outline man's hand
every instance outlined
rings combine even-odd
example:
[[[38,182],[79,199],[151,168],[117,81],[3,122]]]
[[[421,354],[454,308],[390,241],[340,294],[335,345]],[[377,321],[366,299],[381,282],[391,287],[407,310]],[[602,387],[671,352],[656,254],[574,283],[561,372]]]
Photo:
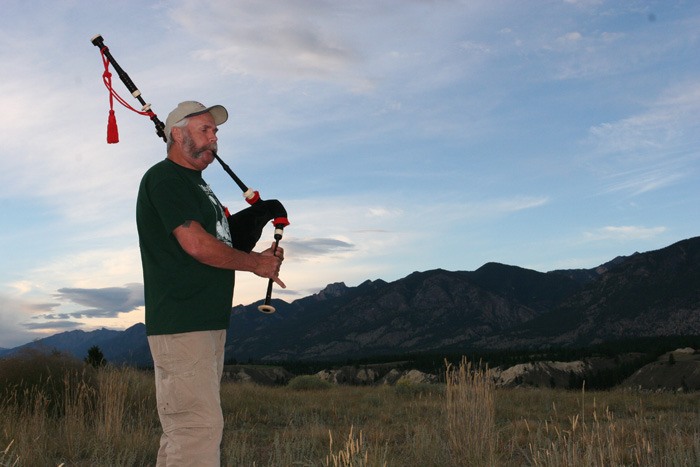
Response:
[[[275,248],[275,243],[273,242],[271,247],[259,253],[259,259],[260,269],[252,271],[257,275],[271,279],[282,288],[287,288],[283,281],[279,277],[279,273],[282,261],[284,260],[284,250],[280,247]]]

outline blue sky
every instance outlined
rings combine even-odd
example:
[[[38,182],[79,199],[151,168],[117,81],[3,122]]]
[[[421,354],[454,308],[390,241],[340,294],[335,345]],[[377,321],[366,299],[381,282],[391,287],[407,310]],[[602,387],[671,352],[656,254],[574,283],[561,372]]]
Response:
[[[135,195],[142,173],[165,156],[165,144],[156,137],[150,120],[116,107],[121,142],[106,144],[108,94],[102,82],[102,61],[90,39],[98,33],[162,120],[182,99],[227,106],[231,119],[220,127],[219,154],[247,184],[285,204],[291,223],[282,242],[287,253],[282,275],[289,289],[272,294],[289,301],[317,292],[328,283],[343,281],[351,287],[369,279],[396,280],[413,272],[431,269],[474,270],[490,260],[545,272],[562,268],[592,268],[617,256],[657,249],[698,234],[700,136],[700,1],[506,0],[241,1],[199,0],[99,2],[95,1],[4,1],[0,29],[1,161],[0,182],[0,347],[11,347],[71,329],[124,328],[143,320],[142,280],[134,218]],[[245,207],[237,187],[217,165],[203,175],[231,211]],[[265,296],[266,280],[239,272],[234,302],[248,304]],[[137,104],[115,76],[115,87],[132,105]]]

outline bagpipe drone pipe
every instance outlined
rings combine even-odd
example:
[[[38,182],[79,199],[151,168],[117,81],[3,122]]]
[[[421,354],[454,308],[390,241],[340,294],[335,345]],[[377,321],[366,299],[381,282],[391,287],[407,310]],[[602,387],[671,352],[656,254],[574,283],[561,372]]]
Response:
[[[286,210],[280,201],[274,199],[268,200],[261,200],[258,192],[248,188],[223,160],[214,152],[214,157],[242,191],[245,199],[250,206],[233,214],[226,212],[232,239],[232,246],[237,249],[249,253],[260,238],[265,225],[271,221],[274,226],[274,241],[273,253],[277,250],[279,243],[282,238],[284,229],[289,223]],[[146,103],[137,87],[116,61],[105,44],[101,34],[91,38],[91,43],[100,49],[104,67],[103,80],[109,92],[110,111],[108,119],[107,142],[111,144],[119,142],[119,137],[113,105],[115,99],[122,105],[135,113],[149,117],[155,126],[157,135],[167,143],[167,137],[164,124],[151,109],[151,105]],[[142,106],[141,110],[136,109],[115,92],[111,83],[112,74],[109,70],[110,63],[133,97],[137,99]],[[275,308],[270,304],[273,283],[273,279],[269,279],[264,303],[257,308],[263,313],[275,313]]]

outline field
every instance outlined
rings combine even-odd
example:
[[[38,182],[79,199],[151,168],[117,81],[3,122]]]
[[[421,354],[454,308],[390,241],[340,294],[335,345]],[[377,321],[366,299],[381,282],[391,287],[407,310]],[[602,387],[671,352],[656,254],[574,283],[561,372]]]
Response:
[[[224,466],[523,466],[609,466],[613,465],[682,466],[700,465],[700,394],[638,393],[618,390],[597,392],[538,389],[494,389],[487,371],[477,371],[465,360],[460,366],[446,368],[446,384],[428,385],[409,384],[375,387],[330,386],[311,376],[299,377],[283,388],[227,383],[222,385],[222,401],[226,423],[222,448]],[[0,461],[1,466],[98,465],[154,465],[159,436],[152,374],[130,368],[90,367],[66,363],[65,358],[55,355],[27,366],[27,361],[0,361]],[[10,383],[12,376],[24,375],[18,382]]]

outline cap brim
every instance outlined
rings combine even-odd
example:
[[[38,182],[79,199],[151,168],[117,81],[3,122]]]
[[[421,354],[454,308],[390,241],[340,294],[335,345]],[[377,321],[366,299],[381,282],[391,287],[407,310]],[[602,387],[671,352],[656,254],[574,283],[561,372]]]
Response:
[[[186,115],[183,119],[203,114],[208,112],[212,115],[217,126],[222,124],[226,122],[228,118],[228,112],[223,106],[219,105],[215,105],[206,109],[190,114]]]

